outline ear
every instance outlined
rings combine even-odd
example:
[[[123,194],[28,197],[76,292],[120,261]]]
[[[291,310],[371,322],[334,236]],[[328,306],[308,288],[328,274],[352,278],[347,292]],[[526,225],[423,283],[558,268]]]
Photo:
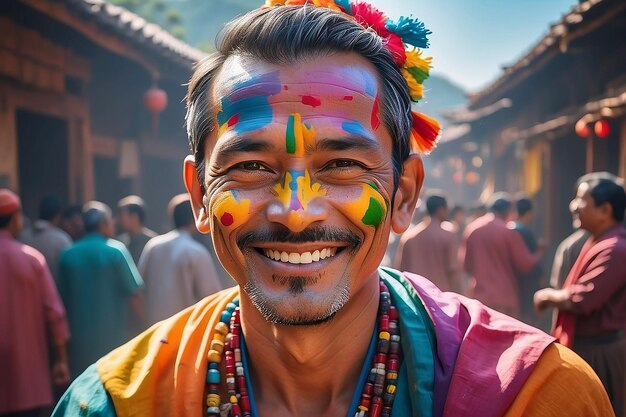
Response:
[[[193,155],[188,155],[184,161],[183,179],[190,198],[196,226],[199,232],[204,233],[210,233],[210,219],[208,215],[205,200],[205,196],[198,179],[197,169]]]
[[[403,171],[399,179],[398,187],[393,204],[394,205],[392,214],[391,223],[392,229],[395,233],[400,234],[407,230],[411,222],[420,191],[422,187],[424,178],[424,170],[422,160],[418,154],[413,154],[403,163]]]

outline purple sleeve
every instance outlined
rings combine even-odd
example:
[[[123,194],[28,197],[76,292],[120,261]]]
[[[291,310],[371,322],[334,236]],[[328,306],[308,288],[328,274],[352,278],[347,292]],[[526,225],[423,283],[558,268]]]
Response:
[[[572,301],[571,312],[578,315],[584,315],[588,314],[604,305],[610,298],[626,285],[626,246],[623,245],[619,246],[614,246],[605,248],[596,255],[583,275],[578,279],[577,284],[570,288],[570,300]]]
[[[516,271],[517,272],[522,275],[528,274],[540,260],[539,254],[532,254],[524,242],[520,234],[512,230],[508,230],[510,254]]]
[[[70,335],[64,306],[59,295],[47,264],[43,256],[38,260],[42,281],[41,279],[43,302],[46,320],[50,335],[53,341],[57,344],[63,344],[68,340]]]

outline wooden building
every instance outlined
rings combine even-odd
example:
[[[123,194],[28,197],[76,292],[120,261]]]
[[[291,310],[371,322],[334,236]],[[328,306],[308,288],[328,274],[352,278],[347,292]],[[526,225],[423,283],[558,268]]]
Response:
[[[0,187],[9,187],[21,194],[26,215],[34,218],[39,200],[45,195],[56,194],[69,203],[81,203],[96,198],[114,207],[119,199],[129,194],[139,194],[149,205],[148,225],[162,231],[170,226],[164,209],[171,196],[184,191],[182,180],[182,159],[189,152],[184,127],[184,85],[189,79],[193,63],[202,58],[204,54],[175,38],[157,26],[124,9],[100,0],[14,0],[0,2]],[[167,94],[168,104],[158,116],[158,131],[153,128],[153,117],[144,104],[144,96],[153,86]]]
[[[440,145],[426,161],[431,175],[428,185],[451,190],[458,201],[485,200],[495,191],[522,192],[534,199],[536,206],[536,228],[554,246],[572,231],[568,205],[573,196],[576,178],[588,172],[605,170],[626,178],[626,35],[626,2],[619,0],[590,0],[580,2],[556,24],[551,27],[548,32],[525,56],[503,71],[500,78],[483,90],[471,96],[467,108],[449,112],[448,116],[453,125],[445,134]],[[594,124],[599,121],[600,135],[594,133]]]

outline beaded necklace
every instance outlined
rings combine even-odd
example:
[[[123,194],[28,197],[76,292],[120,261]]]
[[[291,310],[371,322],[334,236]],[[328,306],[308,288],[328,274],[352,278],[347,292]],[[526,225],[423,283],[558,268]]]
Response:
[[[246,371],[242,362],[239,302],[238,298],[227,305],[215,327],[214,335],[208,354],[208,365],[206,383],[206,417],[251,417],[252,408],[246,381]],[[398,373],[401,361],[401,351],[397,309],[392,305],[389,291],[386,285],[380,280],[380,299],[378,313],[378,331],[376,349],[371,369],[362,391],[358,407],[354,417],[390,417],[395,396]],[[228,401],[222,403],[219,391],[219,385],[221,380],[220,367],[223,358],[224,363]]]

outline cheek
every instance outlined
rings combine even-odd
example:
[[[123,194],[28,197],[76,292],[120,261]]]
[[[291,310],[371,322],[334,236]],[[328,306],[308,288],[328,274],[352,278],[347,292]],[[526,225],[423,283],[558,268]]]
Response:
[[[359,197],[345,205],[345,210],[348,217],[356,224],[362,224],[366,226],[370,226],[376,228],[383,222],[387,214],[388,208],[388,202],[380,193],[378,188],[372,181],[367,184],[361,185],[361,192]]]
[[[231,190],[216,197],[213,207],[213,213],[220,225],[229,229],[235,229],[247,221],[250,217],[250,200],[241,198],[235,190]]]

